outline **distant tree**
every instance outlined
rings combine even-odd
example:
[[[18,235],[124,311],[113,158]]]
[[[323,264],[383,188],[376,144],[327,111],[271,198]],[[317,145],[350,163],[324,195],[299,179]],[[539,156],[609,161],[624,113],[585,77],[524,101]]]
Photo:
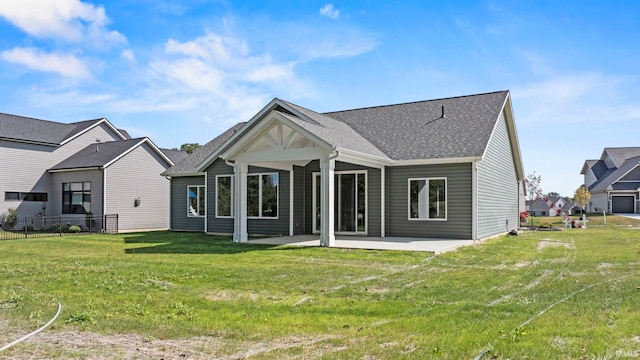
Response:
[[[181,151],[185,151],[187,154],[191,154],[196,150],[202,147],[203,146],[198,143],[184,143],[186,144],[182,144],[180,148]]]
[[[581,207],[583,211],[586,209],[586,205],[587,205],[591,197],[591,195],[588,189],[583,185],[582,185],[575,191],[574,198],[575,202]]]
[[[541,197],[542,197],[542,193],[541,186],[542,179],[541,175],[536,175],[535,170],[532,174],[528,174],[525,180],[527,193],[526,196],[529,201],[530,208],[532,207],[534,202]],[[531,220],[533,226],[533,216],[531,213]]]
[[[559,193],[555,192],[550,192],[546,195],[548,198],[561,197],[561,195]]]

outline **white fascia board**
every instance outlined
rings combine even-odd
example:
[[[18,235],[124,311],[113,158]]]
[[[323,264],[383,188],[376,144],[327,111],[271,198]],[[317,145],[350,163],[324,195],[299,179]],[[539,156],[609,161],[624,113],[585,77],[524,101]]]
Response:
[[[632,171],[636,169],[639,165],[640,167],[640,163],[639,163],[634,166],[633,166],[627,171],[620,176],[615,180],[610,183],[613,184],[619,182],[636,182],[640,181],[640,180],[633,181],[621,181],[622,177],[623,178]]]
[[[232,159],[244,148],[251,145],[252,142],[265,130],[275,122],[277,121],[297,132],[329,151],[333,151],[334,147],[299,125],[278,113],[272,111],[267,114],[261,119],[262,121],[257,124],[241,136],[246,137],[246,141],[237,141],[218,156],[224,159]]]
[[[223,149],[226,149],[229,145],[234,143],[236,139],[253,127],[255,123],[267,113],[272,110],[278,105],[283,106],[282,102],[279,99],[275,98],[272,100],[256,114],[243,126],[220,146],[213,152],[197,165],[196,171],[203,171],[216,160],[221,156],[219,156]]]
[[[146,143],[160,156],[171,166],[174,165],[172,161],[148,138],[145,137],[115,158],[110,161],[102,167],[106,168],[122,158],[141,145]]]
[[[341,148],[335,148],[339,152],[339,156],[335,159],[338,161],[343,161],[359,165],[371,167],[380,169],[393,163],[393,160],[370,155]]]
[[[391,163],[387,166],[400,166],[423,165],[450,164],[455,163],[470,163],[481,160],[483,158],[479,156],[475,157],[470,157],[450,158],[428,159],[397,160]]]
[[[92,129],[100,125],[100,124],[104,124],[106,125],[123,140],[127,140],[127,137],[122,134],[118,129],[109,122],[106,118],[99,119],[96,123],[91,126],[88,127],[82,131],[68,139],[59,144],[61,146],[71,141],[87,132]]]
[[[498,119],[503,111],[504,112],[507,129],[511,144],[512,156],[514,160],[515,164],[517,178],[519,181],[524,180],[525,176],[520,148],[517,133],[513,111],[510,99],[510,92],[507,92],[507,95],[501,108],[493,127],[492,132],[486,147],[485,148],[481,158],[484,158],[491,142],[493,140],[495,132],[498,126]]]

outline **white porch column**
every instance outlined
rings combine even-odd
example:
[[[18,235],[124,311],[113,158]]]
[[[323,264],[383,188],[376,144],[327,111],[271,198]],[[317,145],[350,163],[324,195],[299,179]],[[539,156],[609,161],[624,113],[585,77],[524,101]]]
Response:
[[[234,166],[234,186],[235,190],[234,203],[234,227],[233,242],[248,242],[247,221],[247,182],[248,164],[241,162],[236,162]]]
[[[335,246],[334,211],[335,207],[334,194],[334,182],[335,160],[327,159],[321,159],[320,163],[321,173],[321,211],[320,246],[332,247]]]

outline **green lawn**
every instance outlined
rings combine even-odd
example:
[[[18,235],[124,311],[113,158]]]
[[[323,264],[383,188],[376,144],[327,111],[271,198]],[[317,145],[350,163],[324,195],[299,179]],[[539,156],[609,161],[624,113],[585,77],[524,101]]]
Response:
[[[142,336],[150,344],[180,342],[192,358],[236,358],[267,359],[324,357],[333,358],[401,359],[406,358],[471,359],[488,349],[484,359],[608,359],[640,357],[640,229],[622,219],[617,226],[614,217],[607,227],[597,226],[584,230],[526,232],[516,237],[502,237],[436,257],[426,253],[315,248],[273,247],[262,245],[233,244],[229,239],[198,234],[163,232],[63,237],[0,241],[0,347],[47,322],[54,314],[59,300],[64,310],[52,328],[1,353],[0,359],[37,357],[86,358],[100,349],[45,344],[37,339],[58,333],[97,334],[107,339],[130,334]],[[120,358],[124,353],[111,352],[100,356]],[[141,358],[147,358],[142,350],[136,349]]]

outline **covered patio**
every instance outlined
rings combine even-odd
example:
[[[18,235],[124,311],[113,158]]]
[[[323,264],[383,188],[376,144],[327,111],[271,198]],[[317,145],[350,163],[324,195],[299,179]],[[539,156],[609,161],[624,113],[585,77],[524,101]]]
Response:
[[[434,239],[418,238],[396,237],[368,237],[356,236],[336,235],[335,242],[332,247],[339,248],[380,250],[419,251],[437,254],[455,250],[462,246],[467,246],[479,243],[479,241],[469,240]],[[285,236],[269,238],[251,239],[247,242],[257,244],[282,245],[309,247],[317,247],[321,246],[319,235],[297,235],[295,236]]]

